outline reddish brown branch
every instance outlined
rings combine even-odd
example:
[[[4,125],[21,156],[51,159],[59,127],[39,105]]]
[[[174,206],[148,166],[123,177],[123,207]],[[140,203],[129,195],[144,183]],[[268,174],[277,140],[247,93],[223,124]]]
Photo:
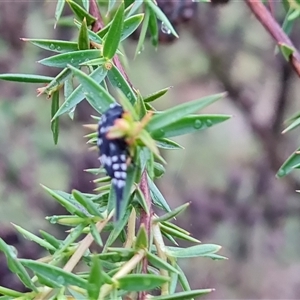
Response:
[[[266,7],[258,0],[246,0],[246,2],[249,7],[259,21],[271,35],[278,45],[284,44],[294,49],[294,51],[289,60],[289,62],[300,78],[300,54],[297,50],[288,36],[284,32],[277,22],[274,19]]]
[[[102,28],[104,27],[104,24],[102,20],[102,17],[99,10],[96,0],[90,0],[90,14],[95,17],[96,17],[96,21],[93,23],[92,27],[92,31],[97,32]]]

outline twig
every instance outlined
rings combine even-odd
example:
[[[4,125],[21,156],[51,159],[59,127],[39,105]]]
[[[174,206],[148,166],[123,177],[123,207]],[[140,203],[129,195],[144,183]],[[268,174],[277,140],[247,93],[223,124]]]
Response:
[[[282,45],[282,44],[286,45],[294,50],[290,57],[289,62],[300,78],[300,54],[288,36],[284,32],[277,22],[274,19],[268,10],[261,1],[257,0],[246,0],[246,2],[249,7],[259,21],[271,35],[278,45]]]

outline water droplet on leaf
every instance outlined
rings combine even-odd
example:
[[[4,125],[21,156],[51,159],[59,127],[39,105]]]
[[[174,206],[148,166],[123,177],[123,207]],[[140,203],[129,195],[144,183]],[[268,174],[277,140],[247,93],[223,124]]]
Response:
[[[197,119],[199,120],[196,120],[194,124],[194,128],[199,129],[202,127],[202,123],[201,120]]]
[[[212,121],[208,119],[206,122],[207,127],[211,127],[213,125]]]
[[[169,27],[163,22],[162,21],[161,27],[161,31],[166,34],[171,34],[171,31]]]
[[[52,50],[56,49],[55,48],[55,45],[54,44],[50,44],[49,48]]]

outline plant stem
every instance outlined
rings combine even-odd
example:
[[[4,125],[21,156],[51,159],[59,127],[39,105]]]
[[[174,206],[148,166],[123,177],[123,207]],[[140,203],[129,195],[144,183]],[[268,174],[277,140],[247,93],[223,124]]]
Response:
[[[274,19],[271,14],[261,1],[257,0],[245,0],[248,6],[262,25],[263,25],[277,43],[279,46],[283,44],[293,49],[293,52],[289,58],[289,62],[300,78],[300,54],[295,47],[290,39],[285,33],[279,25]]]

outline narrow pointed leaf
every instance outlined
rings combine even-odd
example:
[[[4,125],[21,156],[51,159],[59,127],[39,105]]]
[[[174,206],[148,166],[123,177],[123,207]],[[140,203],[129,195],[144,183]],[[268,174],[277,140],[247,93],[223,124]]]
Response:
[[[89,102],[99,113],[103,113],[109,108],[110,104],[114,103],[115,101],[113,97],[100,85],[92,78],[81,71],[71,66],[69,66],[69,67],[80,82],[87,98]]]
[[[118,279],[118,285],[119,289],[122,289],[128,291],[141,291],[150,290],[160,286],[165,283],[169,281],[169,278],[164,276],[149,274],[130,274]]]
[[[75,200],[79,202],[91,215],[97,216],[102,218],[102,216],[98,208],[92,200],[88,197],[87,197],[82,193],[76,190],[74,190],[73,189],[72,194]]]
[[[15,248],[11,246],[6,244],[3,239],[0,238],[0,251],[2,251],[6,257],[7,261],[8,269],[9,267],[10,271],[17,275],[18,277],[24,285],[30,289],[30,290],[37,291],[37,289],[31,280],[31,279],[26,270],[17,258],[17,253]]]
[[[113,86],[114,86],[120,89],[132,105],[136,102],[137,97],[128,82],[123,76],[116,66],[114,64],[111,69],[111,70],[108,71],[108,78]]]
[[[156,15],[158,19],[160,19],[170,31],[174,36],[178,38],[178,35],[171,23],[162,10],[160,9],[158,5],[153,2],[151,1],[153,0],[147,0],[146,2],[147,4]]]
[[[190,204],[191,203],[186,203],[174,209],[170,212],[160,217],[154,219],[155,222],[160,222],[167,221],[174,218],[185,210]]]
[[[79,85],[71,94],[69,97],[67,97],[65,101],[61,106],[53,118],[54,119],[63,114],[68,112],[85,98],[85,90],[82,85]],[[95,81],[99,84],[103,81],[106,76],[107,72],[107,70],[101,66],[100,66],[91,73],[89,77]]]
[[[214,289],[199,289],[197,290],[187,291],[176,293],[171,295],[159,296],[155,296],[150,299],[154,300],[189,300],[206,294],[210,293],[214,291]]]
[[[89,276],[87,290],[89,298],[90,299],[98,299],[100,289],[103,283],[103,279],[102,272],[103,272],[99,259],[95,256],[93,256],[92,259],[92,263],[91,270]]]
[[[192,133],[197,131],[206,129],[225,121],[232,117],[228,115],[192,115],[190,116],[184,117],[177,121],[171,124],[161,128],[151,133],[154,138],[167,138]]]
[[[287,127],[287,128],[283,130],[282,134],[284,134],[296,128],[300,125],[300,118],[299,118],[295,120]]]
[[[23,38],[22,40],[26,42],[29,42],[34,45],[40,48],[51,51],[61,53],[76,51],[78,50],[78,44],[75,42],[66,41],[62,40],[58,40],[38,39],[33,39]]]
[[[80,217],[84,218],[87,216],[85,212],[84,213],[82,209],[80,209],[78,205],[76,207],[75,203],[77,202],[73,201],[70,201],[70,198],[67,198],[61,195],[63,194],[58,192],[59,191],[52,190],[48,188],[45,186],[41,185],[52,197],[58,201],[61,205],[67,209],[70,213],[78,215]]]
[[[177,150],[184,149],[184,147],[177,143],[169,139],[163,138],[161,139],[156,139],[156,143],[158,148],[160,148],[170,150]]]
[[[178,258],[182,258],[199,257],[209,255],[215,253],[221,249],[221,246],[212,244],[200,244],[202,245],[198,245],[190,247],[185,248],[173,247],[168,247],[168,252],[167,250],[168,255]]]
[[[162,128],[174,123],[186,116],[199,110],[204,108],[209,105],[222,98],[227,94],[225,93],[218,94],[209,96],[196,100],[192,101],[173,107],[153,116],[148,125],[147,128],[149,132],[153,133],[157,131]]]
[[[56,24],[59,20],[63,11],[65,4],[65,0],[58,0],[57,3],[55,11],[55,18],[56,22],[54,27],[56,27]]]
[[[56,249],[60,247],[62,242],[57,239],[52,235],[42,230],[41,230],[39,231],[42,237],[50,244]]]
[[[169,271],[169,272],[173,272],[178,274],[179,272],[178,270],[167,262],[163,260],[159,257],[158,256],[153,254],[149,252],[147,252],[147,258],[151,264],[155,267],[159,269],[163,269]]]
[[[74,13],[78,18],[82,22],[85,17],[88,26],[93,24],[96,20],[97,19],[90,14],[82,7],[72,0],[66,0],[70,7]]]
[[[148,238],[144,224],[143,223],[140,227],[136,237],[135,245],[135,249],[137,250],[142,249],[147,249],[148,247]]]
[[[34,83],[47,83],[51,82],[54,78],[52,77],[39,75],[31,74],[21,74],[7,73],[5,74],[0,74],[0,80],[12,81],[15,82]]]
[[[101,238],[101,236],[98,230],[97,229],[96,225],[93,223],[91,223],[90,226],[90,233],[91,233],[93,237],[95,242],[101,247],[103,247],[103,242]]]
[[[17,231],[20,233],[27,239],[32,241],[38,244],[44,248],[46,249],[55,251],[57,249],[54,247],[46,241],[37,236],[23,228],[15,224],[12,225],[17,229]]]
[[[51,109],[51,120],[58,110],[59,108],[59,90],[58,90],[54,92],[52,96]],[[51,121],[51,130],[53,134],[54,145],[55,143],[56,145],[58,141],[59,131],[59,118],[54,119],[56,120]]]
[[[99,58],[101,55],[101,51],[97,49],[90,49],[88,50],[83,50],[71,52],[63,53],[46,58],[43,59],[38,62],[42,64],[43,65],[51,67],[64,68],[68,66],[69,65],[75,66],[77,67],[82,63],[89,60]]]
[[[124,3],[122,2],[119,7],[115,15],[107,34],[104,42],[103,49],[103,56],[108,59],[112,59],[115,54],[118,48],[121,38],[121,34],[123,29],[124,17]]]
[[[150,14],[149,10],[146,7],[146,9],[143,22],[137,46],[135,53],[135,57],[137,57],[138,53],[139,55],[141,51],[143,46],[144,46],[145,39],[148,27],[149,22]]]
[[[280,178],[285,176],[287,175],[293,170],[299,167],[300,163],[300,148],[298,148],[283,164],[278,171],[276,175],[276,177]]]
[[[163,196],[153,181],[148,177],[148,181],[150,190],[151,197],[154,204],[164,209],[165,211],[170,212],[171,212],[171,210],[168,204]]]
[[[78,38],[78,49],[80,50],[84,50],[89,49],[90,45],[88,34],[88,30],[87,26],[86,19],[84,18],[81,24],[81,25]]]
[[[160,98],[168,92],[172,87],[172,86],[165,88],[149,95],[146,96],[142,99],[146,102],[152,102]]]
[[[144,17],[144,14],[138,14],[128,18],[124,21],[124,25],[123,30],[121,34],[121,41],[125,40],[125,39],[129,36],[138,28],[142,21]]]
[[[43,276],[54,282],[61,287],[66,286],[72,285],[77,286],[81,288],[86,289],[87,283],[87,281],[72,273],[64,271],[64,270],[58,267],[51,265],[32,260],[22,259],[20,259],[20,262],[26,267],[32,270],[35,274]]]

